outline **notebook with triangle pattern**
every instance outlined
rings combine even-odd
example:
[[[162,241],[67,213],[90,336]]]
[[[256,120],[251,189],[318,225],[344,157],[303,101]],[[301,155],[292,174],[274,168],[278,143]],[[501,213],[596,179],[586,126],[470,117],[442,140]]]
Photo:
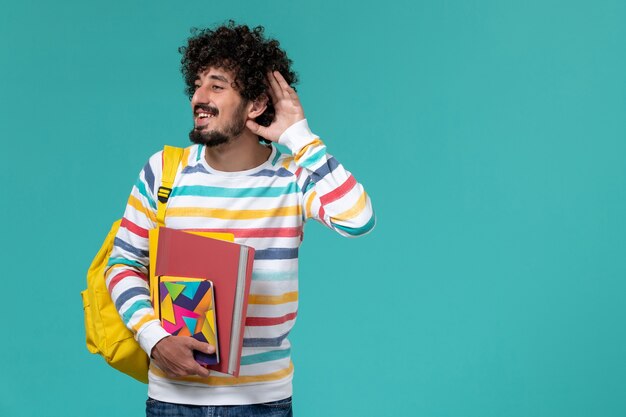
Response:
[[[160,305],[159,314],[162,325],[166,331],[175,336],[190,336],[202,342],[208,343],[216,347],[216,352],[212,354],[194,351],[194,358],[202,366],[214,365],[219,363],[219,356],[215,315],[215,303],[213,283],[208,279],[165,276],[159,276],[159,295]]]

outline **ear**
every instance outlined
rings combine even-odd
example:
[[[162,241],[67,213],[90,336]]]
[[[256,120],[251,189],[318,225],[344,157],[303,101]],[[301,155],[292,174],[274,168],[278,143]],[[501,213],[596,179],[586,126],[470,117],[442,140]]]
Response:
[[[250,102],[250,106],[248,112],[248,119],[254,119],[261,115],[267,109],[268,101],[268,96],[264,93],[258,97]]]

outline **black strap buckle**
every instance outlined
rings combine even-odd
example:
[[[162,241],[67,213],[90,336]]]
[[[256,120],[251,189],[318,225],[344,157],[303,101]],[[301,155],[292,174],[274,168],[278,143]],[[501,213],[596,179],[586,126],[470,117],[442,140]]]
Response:
[[[163,187],[165,186],[160,186],[157,193],[158,198],[159,202],[164,203],[168,201],[170,194],[172,190],[171,188]]]

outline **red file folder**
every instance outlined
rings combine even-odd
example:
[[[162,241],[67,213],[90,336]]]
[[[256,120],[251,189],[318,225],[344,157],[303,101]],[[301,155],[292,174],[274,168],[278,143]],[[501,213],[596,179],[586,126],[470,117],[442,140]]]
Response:
[[[221,240],[200,236],[180,230],[163,227],[159,229],[154,276],[166,276],[205,278],[212,281],[214,285],[215,306],[220,358],[220,363],[207,368],[235,376],[239,375],[242,346],[254,256],[254,248]]]

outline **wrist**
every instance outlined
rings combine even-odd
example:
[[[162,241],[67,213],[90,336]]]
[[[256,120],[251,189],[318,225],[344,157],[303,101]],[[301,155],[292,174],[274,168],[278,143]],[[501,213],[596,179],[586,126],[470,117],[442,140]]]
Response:
[[[293,154],[297,154],[303,147],[315,140],[318,137],[312,133],[308,125],[307,119],[303,119],[293,124],[282,133],[278,139],[278,143],[287,147]]]
[[[161,343],[162,342],[166,339],[167,339],[172,336],[170,335],[168,335],[156,342],[152,349],[150,354],[150,358],[156,358],[155,355],[156,352],[158,355],[158,348]]]
[[[144,326],[141,330],[137,335],[137,340],[142,349],[150,356],[156,344],[166,337],[171,336],[161,325],[158,321],[153,321]]]

